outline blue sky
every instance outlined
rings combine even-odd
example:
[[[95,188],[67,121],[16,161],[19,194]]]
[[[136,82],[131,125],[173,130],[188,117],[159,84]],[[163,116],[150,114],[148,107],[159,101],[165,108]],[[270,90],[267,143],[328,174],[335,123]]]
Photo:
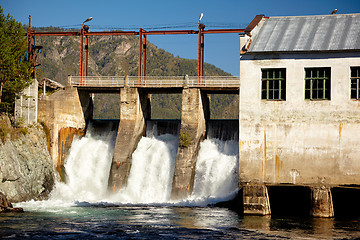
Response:
[[[355,13],[360,13],[360,0],[304,0],[300,1],[284,0],[206,0],[117,0],[90,0],[86,1],[70,0],[53,1],[47,0],[0,0],[0,4],[5,14],[9,13],[20,23],[28,24],[28,15],[32,15],[32,26],[60,26],[80,28],[82,22],[90,16],[94,19],[88,23],[90,30],[97,31],[108,30],[112,28],[137,28],[141,27],[145,29],[167,26],[181,25],[183,29],[195,29],[200,13],[205,13],[202,21],[210,30],[218,25],[223,25],[227,28],[245,28],[257,14],[263,14],[269,16],[321,15],[330,13],[333,9],[338,8],[338,14]],[[237,34],[206,34],[205,39],[205,62],[213,64],[234,75],[239,75],[239,38]],[[186,58],[197,59],[197,35],[167,35],[165,36],[149,36],[148,40],[161,48],[178,56]]]

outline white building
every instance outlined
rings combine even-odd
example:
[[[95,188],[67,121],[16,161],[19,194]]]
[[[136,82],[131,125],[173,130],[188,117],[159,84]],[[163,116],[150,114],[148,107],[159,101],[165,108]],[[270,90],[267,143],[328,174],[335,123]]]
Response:
[[[16,95],[15,106],[15,118],[18,123],[27,124],[27,125],[37,123],[38,105],[38,83],[36,79],[34,79],[32,84],[23,90],[23,91]]]
[[[290,184],[332,186],[337,185],[360,184],[360,40],[360,14],[338,14],[340,15],[273,17],[256,16],[246,29],[246,34],[241,35],[240,83],[240,154],[239,178],[241,186],[256,184],[270,185],[286,183]]]

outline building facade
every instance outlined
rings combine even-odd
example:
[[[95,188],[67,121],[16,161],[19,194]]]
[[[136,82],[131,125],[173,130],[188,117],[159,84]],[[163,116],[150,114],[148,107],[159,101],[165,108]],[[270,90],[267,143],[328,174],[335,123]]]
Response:
[[[257,16],[248,27],[245,34],[240,37],[241,48],[240,75],[239,160],[239,173],[240,187],[255,185],[265,186],[282,184],[330,187],[341,185],[360,185],[360,52],[360,14],[344,14],[340,15],[278,17]]]
[[[26,88],[16,96],[15,105],[15,118],[17,123],[22,124],[28,124],[26,125],[37,123],[38,107],[38,83],[36,79],[34,79],[31,85]]]

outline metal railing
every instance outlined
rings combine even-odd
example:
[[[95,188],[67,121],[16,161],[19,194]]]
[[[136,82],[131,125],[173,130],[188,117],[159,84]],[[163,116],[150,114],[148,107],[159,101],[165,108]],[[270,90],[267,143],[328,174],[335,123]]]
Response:
[[[237,88],[240,86],[240,82],[239,77],[229,76],[203,76],[201,77],[195,76],[130,76],[69,76],[69,84],[73,86],[84,87],[99,87],[101,88],[122,87],[126,86],[131,87],[164,88],[183,87],[227,88]]]

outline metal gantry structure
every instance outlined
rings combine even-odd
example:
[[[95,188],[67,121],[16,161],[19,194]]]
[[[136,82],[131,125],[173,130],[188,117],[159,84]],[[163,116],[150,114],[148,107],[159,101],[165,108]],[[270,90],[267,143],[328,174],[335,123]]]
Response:
[[[204,50],[205,34],[232,33],[236,33],[241,34],[245,33],[245,29],[215,29],[205,30],[205,25],[199,21],[198,26],[198,30],[159,30],[147,31],[141,28],[137,31],[110,31],[90,32],[88,26],[83,24],[79,32],[70,31],[54,32],[37,32],[31,28],[31,16],[29,16],[29,23],[27,32],[29,60],[33,62],[35,68],[36,70],[36,49],[38,48],[35,43],[36,36],[80,36],[80,59],[79,76],[88,76],[88,58],[89,40],[89,36],[114,36],[137,35],[139,36],[139,50],[138,75],[139,83],[145,79],[146,73],[146,53],[147,35],[165,35],[194,34],[198,34],[198,81],[200,81],[204,75]]]

